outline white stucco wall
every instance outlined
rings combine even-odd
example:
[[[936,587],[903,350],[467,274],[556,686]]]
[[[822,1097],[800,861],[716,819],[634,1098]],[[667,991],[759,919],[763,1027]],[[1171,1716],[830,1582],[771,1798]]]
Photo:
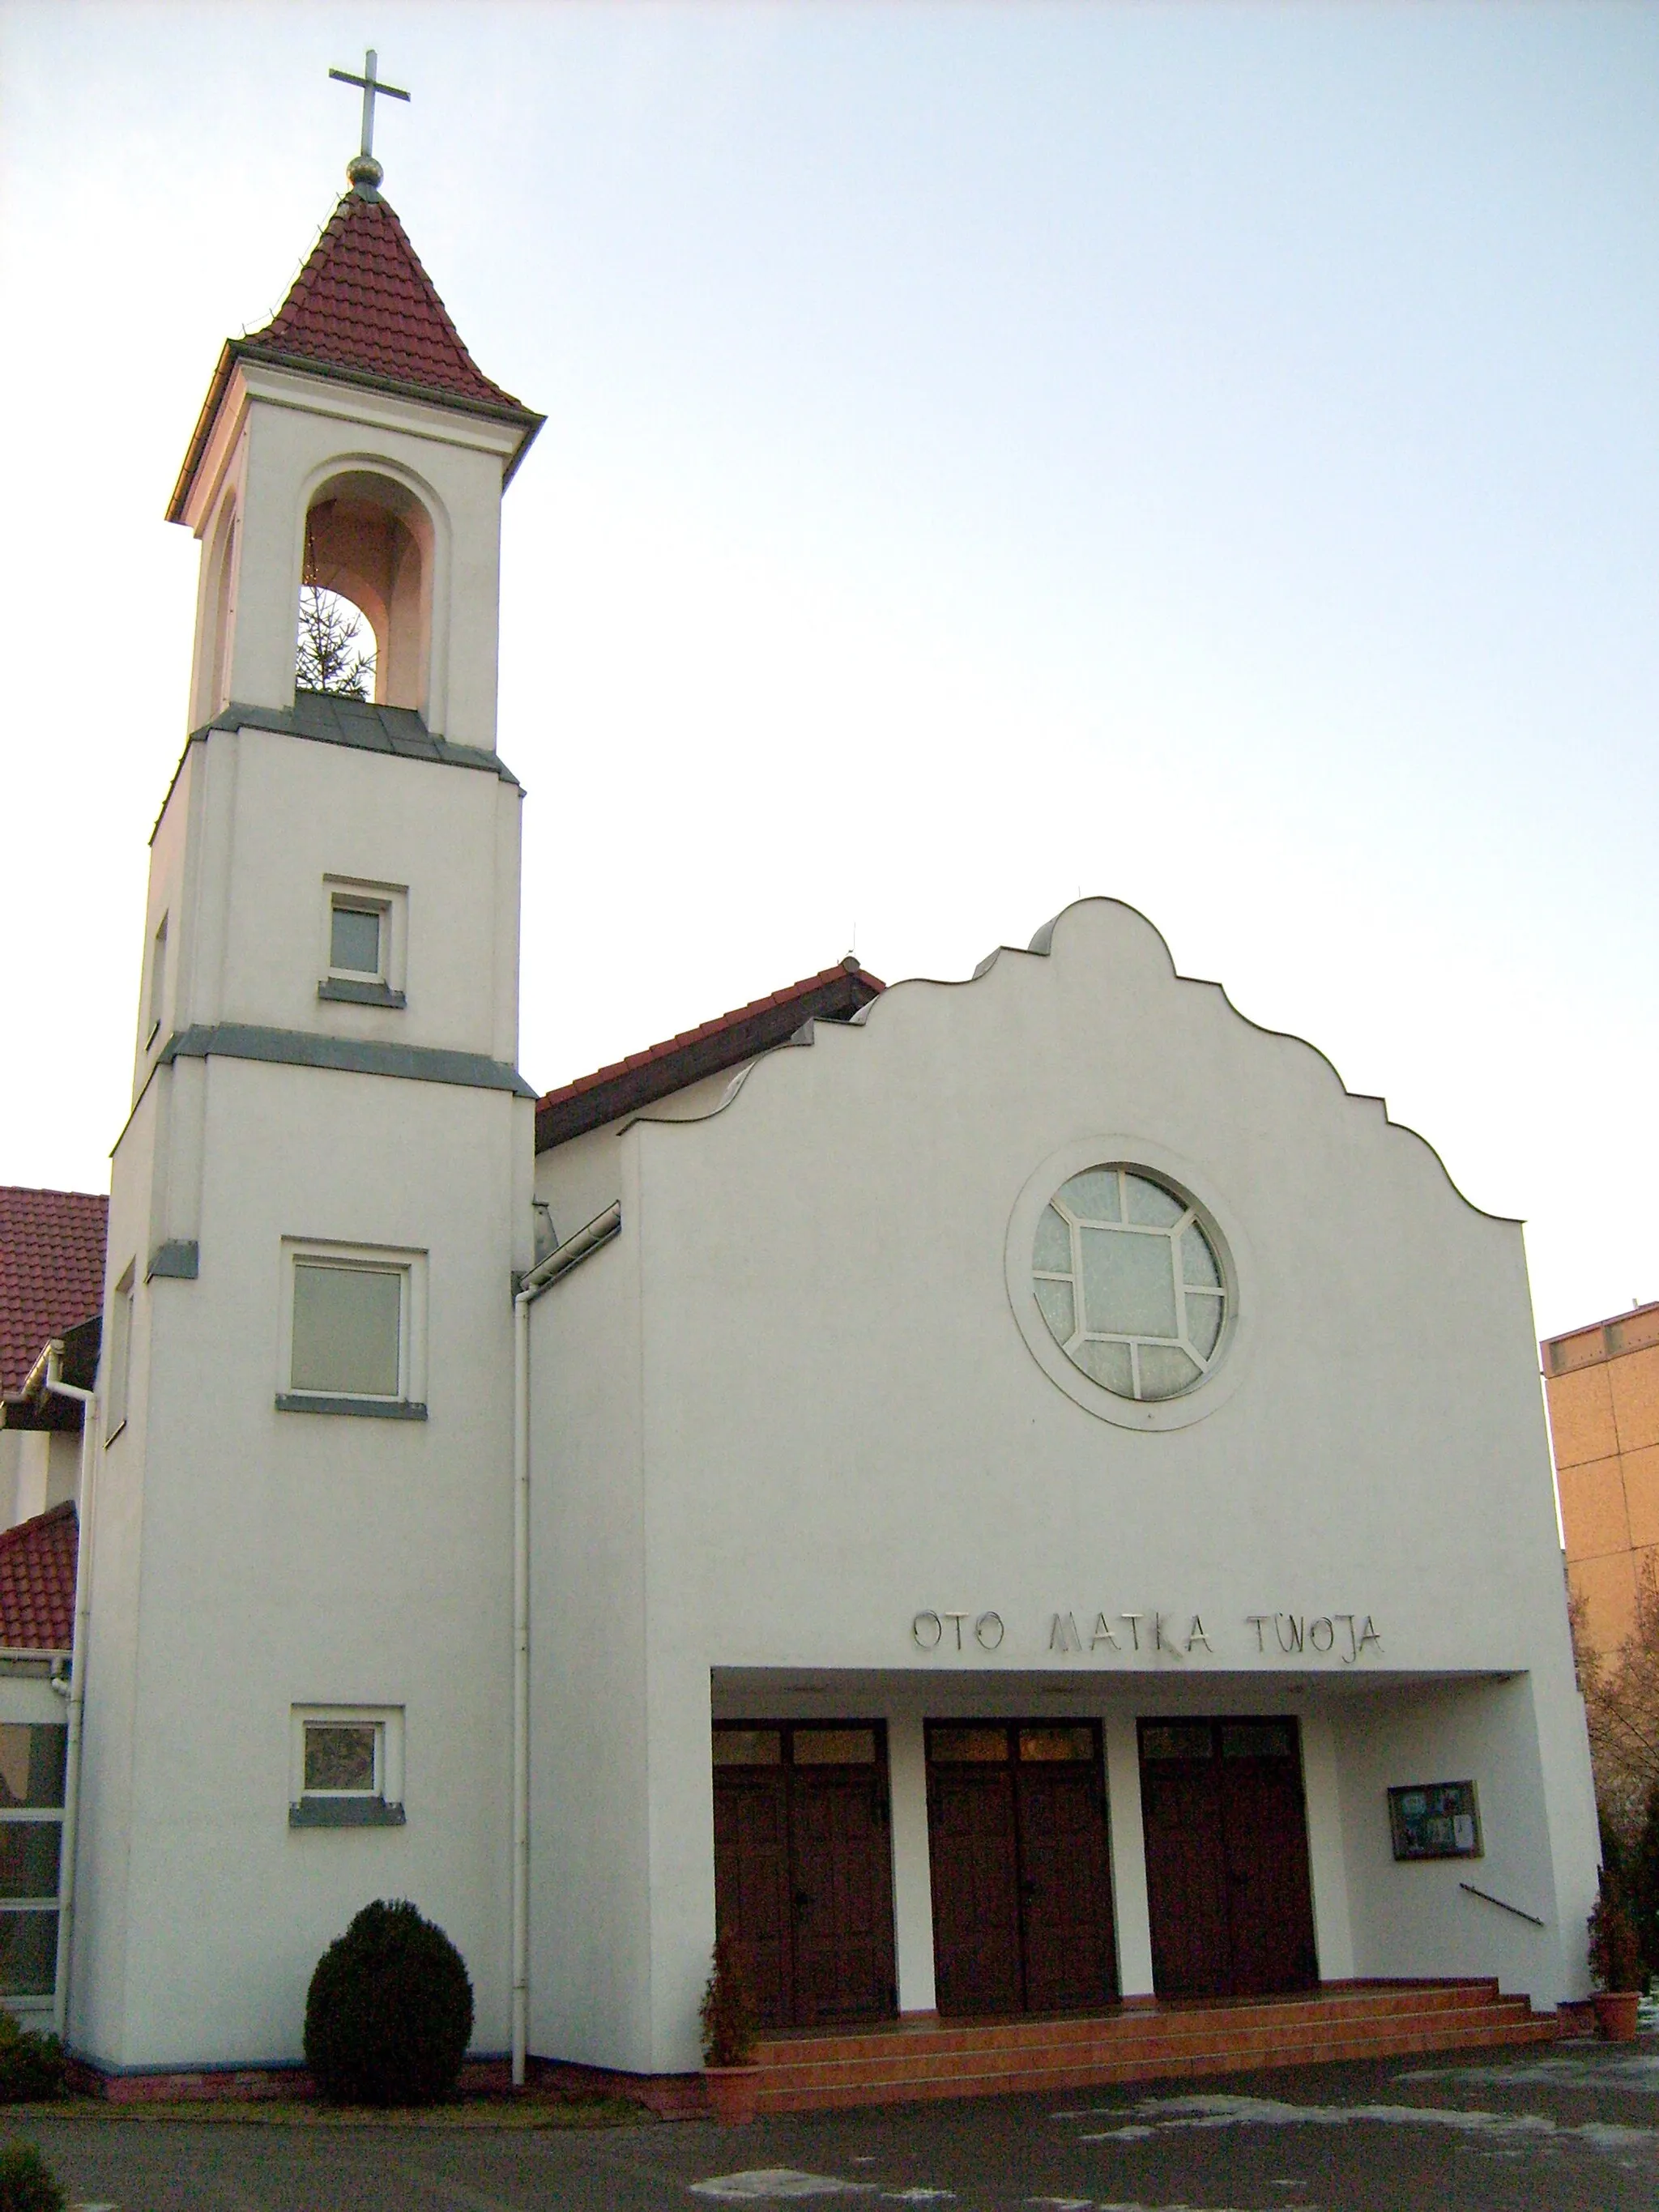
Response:
[[[101,1453],[71,2042],[100,2062],[129,2069],[295,2058],[311,1967],[357,1908],[375,1896],[411,1896],[458,1942],[475,1982],[475,2047],[501,2051],[508,2037],[511,1731],[512,1273],[531,1259],[532,1103],[507,1090],[227,1055],[156,1061],[170,1034],[218,1022],[380,1045],[427,1047],[511,1066],[516,1046],[519,791],[488,771],[410,762],[246,728],[191,744],[155,836],[146,944],[167,910],[171,981],[155,1047],[141,1017],[134,1111],[114,1155],[107,1280],[136,1268],[128,1425]],[[319,1239],[418,1254],[426,1286],[422,1422],[280,1412],[284,1238]],[[403,1709],[407,1826],[322,1832],[289,1827],[290,1710],[310,1703]],[[319,1000],[329,873],[408,885],[407,1011]],[[149,1258],[163,1243],[196,1247],[198,1277],[145,1282]]]
[[[1469,1207],[1425,1144],[1344,1088],[1316,1050],[1249,1024],[1213,986],[1177,981],[1157,932],[1122,906],[1087,901],[1060,918],[1049,957],[1006,952],[973,983],[901,985],[853,1027],[819,1024],[815,1042],[761,1060],[726,1109],[701,1122],[638,1121],[617,1139],[639,1188],[630,1223],[639,1270],[647,1656],[643,1704],[617,1727],[642,1731],[653,1854],[651,2063],[695,2063],[694,2014],[713,1927],[707,1687],[713,1669],[770,1669],[832,1681],[879,1669],[928,1676],[939,1695],[989,1696],[1000,1676],[1121,1678],[1188,1711],[1231,1711],[1252,1681],[1271,1699],[1323,1676],[1373,1687],[1478,1674],[1526,1676],[1533,1723],[1487,1729],[1484,1752],[1508,1776],[1490,1849],[1517,1850],[1512,1820],[1543,1839],[1534,1873],[1559,1928],[1544,1950],[1489,1952],[1543,2001],[1582,1983],[1582,1927],[1595,1867],[1565,1620],[1550,1475],[1519,1227]],[[1015,1326],[1003,1266],[1009,1217],[1032,1173],[1063,1147],[1098,1142],[1098,1157],[1174,1162],[1234,1238],[1239,1330],[1206,1417],[1163,1434],[1097,1419],[1053,1384]],[[1327,1971],[1470,1971],[1428,1919],[1417,1925],[1408,1969],[1362,1897],[1340,1713],[1313,1759],[1322,1829],[1314,1862]],[[1328,1654],[1259,1649],[1250,1614],[1370,1618],[1381,1638],[1348,1668],[1340,1626]],[[1097,1611],[1170,1616],[1176,1650],[1052,1651],[1057,1609],[1090,1629]],[[609,1479],[558,1395],[538,1418],[538,1470],[586,1497]],[[916,1650],[916,1612],[995,1607],[1006,1631],[996,1652]],[[538,1563],[538,1608],[557,1615],[573,1601],[578,1558]],[[580,1330],[598,1267],[573,1275],[549,1327]],[[1422,1749],[1453,1779],[1468,1745],[1450,1723]],[[564,2054],[638,2065],[639,2025],[615,2044]],[[1340,1898],[1330,1830],[1340,1794],[1348,1897]],[[1183,1648],[1198,1614],[1210,1645]]]

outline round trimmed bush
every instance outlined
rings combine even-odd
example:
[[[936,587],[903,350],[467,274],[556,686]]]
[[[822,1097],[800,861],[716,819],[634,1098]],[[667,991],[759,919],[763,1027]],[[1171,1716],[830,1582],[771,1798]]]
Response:
[[[323,1955],[313,1976],[307,1996],[304,2039],[305,2057],[319,2091],[331,2102],[387,2106],[432,2104],[453,2088],[471,2031],[474,1998],[465,1964],[450,1939],[408,1901],[377,1901],[366,1906]]]
[[[51,2173],[35,2147],[27,2142],[14,2141],[0,2148],[0,2212],[63,2212],[67,2202],[64,2190]]]

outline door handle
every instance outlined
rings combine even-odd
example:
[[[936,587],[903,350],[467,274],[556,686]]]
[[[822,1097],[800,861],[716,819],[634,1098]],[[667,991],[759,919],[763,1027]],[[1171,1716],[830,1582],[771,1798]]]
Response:
[[[1021,1881],[1020,1887],[1022,1897],[1028,1900],[1035,1898],[1038,1891],[1038,1885],[1036,1880],[1031,1878],[1025,1878]]]
[[[805,1918],[811,1908],[811,1899],[810,1893],[803,1890],[796,1890],[793,1895],[792,1902],[796,1920],[799,1921]]]

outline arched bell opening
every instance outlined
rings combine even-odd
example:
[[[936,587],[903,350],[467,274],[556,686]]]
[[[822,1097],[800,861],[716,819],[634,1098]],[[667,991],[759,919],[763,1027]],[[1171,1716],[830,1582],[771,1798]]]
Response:
[[[313,495],[305,524],[297,684],[426,712],[430,686],[432,574],[434,538],[431,517],[416,494],[394,479],[353,470],[325,480]],[[331,681],[315,680],[324,671],[319,647],[331,656]]]

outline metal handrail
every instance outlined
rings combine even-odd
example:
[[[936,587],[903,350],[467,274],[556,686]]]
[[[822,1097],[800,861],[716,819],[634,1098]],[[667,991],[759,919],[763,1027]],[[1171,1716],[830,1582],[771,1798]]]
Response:
[[[1467,1881],[1460,1881],[1460,1887],[1468,1893],[1538,1928],[1544,1928],[1548,1924],[1545,1920],[1487,1892]]]

